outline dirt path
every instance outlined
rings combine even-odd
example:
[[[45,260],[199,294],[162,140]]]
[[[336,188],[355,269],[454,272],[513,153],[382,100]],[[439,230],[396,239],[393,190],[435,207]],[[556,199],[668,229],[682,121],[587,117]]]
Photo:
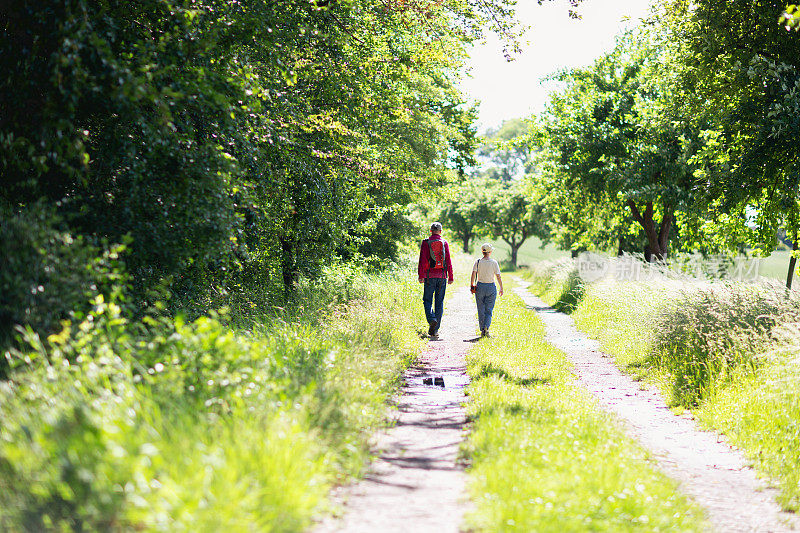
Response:
[[[571,318],[550,308],[527,290],[528,284],[518,279],[521,286],[514,289],[527,305],[536,311],[546,327],[548,341],[566,353],[575,365],[575,373],[579,380],[599,401],[604,407],[618,415],[626,424],[630,434],[648,448],[663,471],[680,482],[682,490],[708,511],[710,523],[720,531],[731,532],[757,531],[762,532],[791,531],[798,527],[797,515],[781,511],[774,499],[777,492],[758,479],[739,452],[733,450],[719,437],[713,433],[699,430],[694,421],[674,415],[668,408],[658,392],[653,390],[640,390],[640,384],[621,373],[610,357],[599,351],[599,343],[577,331]]]
[[[378,437],[376,449],[379,454],[366,478],[354,485],[342,488],[334,498],[345,502],[345,514],[341,520],[330,519],[317,526],[317,533],[337,531],[356,532],[431,532],[442,533],[459,531],[467,505],[464,493],[466,477],[462,467],[456,463],[458,449],[465,436],[464,388],[468,384],[464,356],[470,345],[464,342],[477,328],[473,302],[467,288],[454,290],[450,285],[447,295],[454,294],[448,302],[440,331],[440,341],[430,341],[417,366],[405,373],[405,383],[396,399],[396,425]],[[444,377],[444,388],[422,384],[425,377]]]

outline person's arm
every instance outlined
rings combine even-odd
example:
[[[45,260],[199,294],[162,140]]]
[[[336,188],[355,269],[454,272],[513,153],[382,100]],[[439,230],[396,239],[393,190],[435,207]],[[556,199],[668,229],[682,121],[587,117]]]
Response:
[[[471,277],[470,286],[473,287],[476,285],[477,271],[475,270],[472,271]]]
[[[496,278],[498,282],[499,288],[499,295],[502,296],[504,292],[499,264],[495,262]]]
[[[424,239],[421,245],[418,266],[418,275],[419,283],[424,283],[428,267],[428,249],[426,245],[426,241]]]
[[[445,266],[447,270],[448,280],[448,284],[452,284],[454,280],[454,276],[453,272],[452,263],[449,250],[449,245],[445,240],[444,244],[445,258]]]

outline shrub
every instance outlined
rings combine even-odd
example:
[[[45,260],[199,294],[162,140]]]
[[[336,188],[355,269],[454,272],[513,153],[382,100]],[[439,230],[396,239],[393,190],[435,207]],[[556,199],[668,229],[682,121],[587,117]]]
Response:
[[[43,335],[59,330],[60,321],[67,318],[72,311],[87,311],[90,298],[102,291],[115,294],[126,280],[119,257],[125,247],[121,245],[111,246],[95,243],[82,236],[76,236],[69,232],[52,210],[38,203],[17,212],[0,208],[0,248],[3,252],[3,260],[0,264],[0,350],[10,342],[14,325],[24,325]]]
[[[683,406],[694,406],[714,388],[723,386],[740,374],[754,371],[763,361],[761,356],[773,339],[774,327],[792,317],[800,317],[800,307],[795,299],[787,298],[785,290],[769,285],[723,282],[696,286],[684,292],[683,296],[665,306],[658,315],[655,326],[652,356],[657,364],[665,368],[672,375],[673,401]]]

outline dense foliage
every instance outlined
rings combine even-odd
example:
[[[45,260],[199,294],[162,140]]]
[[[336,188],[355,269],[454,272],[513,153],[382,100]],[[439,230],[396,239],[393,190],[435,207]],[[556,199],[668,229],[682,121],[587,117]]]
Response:
[[[510,4],[503,0],[475,5],[470,2],[427,3],[264,1],[197,0],[126,2],[17,0],[4,4],[0,30],[0,169],[4,181],[0,196],[3,220],[38,220],[39,228],[27,236],[36,249],[54,249],[53,238],[78,244],[58,249],[86,255],[89,245],[99,258],[121,243],[127,247],[120,264],[133,288],[125,306],[139,312],[157,299],[173,296],[171,305],[199,311],[227,303],[243,306],[265,305],[293,287],[300,275],[313,276],[334,256],[361,253],[391,258],[410,230],[402,210],[411,198],[441,181],[447,168],[459,169],[471,162],[474,110],[466,109],[454,84],[463,55],[464,44],[480,36],[485,26],[509,34]],[[6,325],[19,319],[7,310],[43,306],[61,290],[23,261],[24,253],[0,268],[23,292],[42,293],[39,299],[3,293],[3,318]],[[73,284],[92,286],[99,271],[89,268]],[[68,310],[86,301],[82,294],[64,304]],[[49,321],[67,318],[59,307]],[[254,278],[259,281],[259,291],[246,290]]]
[[[705,1],[691,8],[683,2],[674,2],[668,11],[667,37],[676,42],[677,93],[680,98],[673,104],[683,119],[702,128],[703,146],[692,162],[711,222],[704,228],[735,241],[744,232],[749,244],[770,252],[777,228],[785,227],[792,236],[798,226],[798,180],[800,165],[796,148],[800,132],[797,120],[800,100],[800,34],[787,31],[776,22],[785,6],[782,2],[767,1],[755,3],[722,4]],[[754,223],[744,230],[737,231],[750,217]]]
[[[575,249],[585,247],[610,248],[618,238],[620,252],[643,239],[655,259],[667,257],[669,250],[738,251],[746,246],[766,255],[774,249],[778,231],[794,237],[797,232],[800,165],[796,148],[800,137],[800,70],[800,32],[788,31],[780,21],[786,7],[781,1],[725,2],[676,0],[655,6],[651,20],[619,39],[616,48],[587,67],[561,72],[553,77],[562,84],[543,113],[536,118],[528,143],[543,148],[532,182],[545,202],[554,239]]]
[[[615,204],[618,210],[630,210],[630,217],[640,225],[647,239],[650,251],[659,259],[667,256],[669,238],[676,211],[683,209],[689,198],[692,185],[692,175],[686,164],[693,134],[684,124],[665,121],[660,111],[669,91],[659,83],[656,70],[663,61],[659,48],[647,43],[640,36],[623,38],[615,50],[597,60],[591,67],[563,73],[556,78],[568,87],[553,97],[547,111],[541,118],[541,139],[554,159],[557,181],[549,186],[580,192],[583,202],[607,208],[607,203]],[[573,204],[555,205],[557,211],[573,209]],[[620,217],[620,222],[626,221],[627,217]]]

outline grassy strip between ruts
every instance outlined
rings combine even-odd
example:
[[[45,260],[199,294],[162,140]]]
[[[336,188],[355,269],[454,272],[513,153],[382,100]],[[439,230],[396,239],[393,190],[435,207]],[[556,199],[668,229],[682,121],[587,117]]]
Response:
[[[657,470],[643,450],[623,433],[612,416],[600,410],[589,394],[576,385],[566,355],[545,341],[543,325],[533,311],[528,310],[517,296],[509,294],[499,299],[492,328],[495,337],[481,342],[468,353],[468,372],[472,381],[468,391],[471,399],[467,409],[474,428],[462,452],[470,465],[470,492],[477,506],[466,520],[469,528],[481,531],[697,531],[704,529],[702,512],[676,490],[676,483]]]
[[[617,365],[637,378],[659,386],[672,406],[691,409],[704,426],[725,433],[733,444],[741,448],[757,469],[776,480],[781,490],[778,501],[785,509],[800,510],[800,392],[800,306],[795,295],[789,299],[782,288],[765,283],[724,282],[689,278],[673,279],[653,274],[646,280],[617,280],[609,278],[587,283],[576,280],[574,264],[568,260],[557,263],[541,264],[533,273],[533,290],[550,305],[566,300],[573,302],[573,316],[579,328],[600,341],[603,350],[614,357]]]
[[[135,337],[112,303],[96,300],[94,312],[62,333],[40,342],[31,337],[32,350],[11,356],[15,369],[9,381],[0,384],[0,531],[303,531],[324,507],[330,485],[359,472],[367,457],[366,437],[383,421],[386,396],[395,388],[403,367],[415,358],[421,345],[413,327],[423,321],[415,277],[400,272],[371,275],[343,266],[332,269],[321,283],[299,288],[301,308],[265,316],[246,330],[234,330],[212,317],[190,322],[155,321]]]

